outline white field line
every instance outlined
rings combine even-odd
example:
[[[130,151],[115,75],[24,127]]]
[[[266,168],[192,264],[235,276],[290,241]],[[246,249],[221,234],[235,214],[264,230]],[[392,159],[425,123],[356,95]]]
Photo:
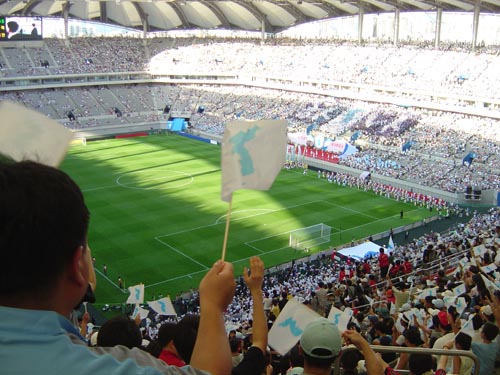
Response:
[[[121,291],[121,292],[125,294],[129,292],[128,291],[127,289],[122,289],[106,275],[102,272],[96,269],[95,268],[95,272],[99,274],[111,284],[116,288]]]
[[[274,236],[263,237],[263,238],[243,243],[247,246],[257,251],[262,255],[272,254],[273,253],[289,248],[288,246],[281,248],[271,250],[266,252],[256,247],[251,245],[251,243],[264,239],[274,237]],[[177,280],[186,277],[191,277],[191,276],[205,271],[206,270],[202,270],[179,276],[152,284],[145,286],[145,288],[162,284]],[[181,231],[157,237],[154,238],[166,246],[173,248],[170,245],[166,244],[162,241],[159,238],[191,231],[212,226],[219,224],[217,223],[198,227],[187,230]],[[377,222],[384,221],[390,217],[386,217],[371,222],[347,229],[342,230],[345,231],[352,231]],[[246,257],[233,262],[233,264],[239,263],[250,259],[250,257]],[[334,227],[330,227],[338,231],[336,232],[341,232],[341,229]],[[407,212],[411,212],[421,210],[418,208]],[[290,232],[283,232],[283,233],[275,235],[276,236],[288,233]],[[179,253],[185,255],[178,250],[175,250]],[[253,215],[249,217],[258,216],[259,215]],[[315,203],[318,201],[310,202],[311,203]],[[274,211],[280,211],[278,210],[271,210]]]
[[[188,259],[197,264],[203,267],[204,270],[208,270],[210,268],[205,265],[197,261],[193,258],[184,253],[176,248],[161,240],[157,237],[154,239],[161,243],[165,246],[169,247],[172,250],[183,256]]]
[[[240,212],[255,211],[260,211],[263,213],[254,214],[232,219],[232,222],[243,220],[253,217],[265,215],[269,213],[272,213],[281,211],[314,203],[318,203],[323,201],[313,201],[305,203],[290,206],[278,209],[255,209],[249,210],[233,211],[232,214]],[[214,223],[205,225],[203,226],[195,227],[175,232],[168,233],[155,237],[155,239],[160,238],[171,236],[184,233],[190,232],[196,230],[210,227],[222,224],[225,224],[225,219],[227,215],[223,215],[217,219]]]

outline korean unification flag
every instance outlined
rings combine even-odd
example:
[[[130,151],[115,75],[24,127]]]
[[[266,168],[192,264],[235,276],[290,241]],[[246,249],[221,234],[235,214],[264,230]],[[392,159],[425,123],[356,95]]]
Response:
[[[271,347],[282,355],[285,355],[299,340],[307,324],[314,320],[318,319],[321,316],[295,299],[291,299],[287,303],[284,308],[280,313],[269,332],[268,341]]]
[[[467,291],[466,285],[463,283],[459,285],[452,289],[455,296],[459,296],[466,293]]]
[[[332,306],[328,317],[328,320],[332,321],[338,328],[340,332],[344,332],[347,328],[347,326],[351,318],[350,314],[336,308]]]
[[[434,288],[429,288],[425,289],[419,294],[419,298],[421,299],[425,299],[425,297],[430,296],[436,297],[437,293],[437,287],[432,287]]]
[[[128,287],[129,293],[130,291],[130,295],[125,303],[130,304],[143,303],[144,301],[144,284],[139,284],[134,286]]]
[[[487,274],[491,272],[493,272],[497,270],[497,267],[495,263],[492,263],[485,266],[481,267],[481,271]]]
[[[149,310],[143,308],[138,304],[136,304],[135,308],[132,314],[132,318],[135,319],[137,315],[139,315],[142,321],[143,320],[147,318],[149,314]]]
[[[156,313],[160,315],[173,316],[177,316],[177,315],[170,298],[168,297],[164,297],[164,298],[154,301],[148,302],[148,304]]]
[[[484,245],[474,246],[473,250],[475,257],[484,257],[484,256],[488,251]]]
[[[499,290],[500,288],[487,277],[485,275],[481,274],[481,276],[484,282],[486,287],[490,290],[490,293],[492,293],[496,290]]]
[[[221,199],[229,203],[232,199],[232,193],[236,190],[243,189],[268,190],[283,167],[286,159],[287,127],[287,120],[271,120],[251,121],[235,120],[226,125],[222,147],[221,165],[222,169],[222,182]]]

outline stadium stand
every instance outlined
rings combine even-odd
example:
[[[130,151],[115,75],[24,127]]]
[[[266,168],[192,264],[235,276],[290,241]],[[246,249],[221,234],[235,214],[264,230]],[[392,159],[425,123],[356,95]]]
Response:
[[[418,108],[334,98],[315,94],[239,86],[134,84],[130,85],[101,85],[80,87],[74,82],[61,89],[38,89],[0,92],[0,99],[20,102],[62,122],[72,130],[166,120],[162,112],[167,103],[173,111],[190,112],[193,131],[220,137],[224,131],[224,124],[234,118],[287,118],[291,132],[302,132],[315,123],[313,134],[321,133],[333,138],[348,138],[356,132],[361,132],[356,142],[359,152],[340,161],[340,165],[431,187],[452,193],[461,192],[467,185],[487,189],[500,189],[499,119]],[[99,39],[46,40],[43,47],[26,49],[19,55],[14,49],[0,48],[5,67],[0,72],[1,77],[48,76],[110,72],[155,71],[182,73],[204,69],[211,73],[266,76],[298,76],[305,79],[379,85],[473,97],[499,97],[499,55],[496,47],[486,48],[473,57],[459,46],[447,46],[446,50],[434,50],[417,46],[357,46],[346,43],[307,44],[300,42],[266,45],[254,42],[154,39],[145,44],[139,40],[119,38]],[[407,327],[415,324],[427,345],[440,334],[439,323],[451,322],[456,333],[474,319],[500,325],[500,307],[498,295],[500,256],[500,210],[492,209],[485,214],[473,213],[470,222],[445,233],[431,232],[392,250],[392,268],[409,263],[413,272],[393,271],[392,281],[378,279],[378,262],[376,257],[365,259],[337,258],[331,251],[269,272],[264,279],[264,291],[285,305],[292,297],[309,306],[315,307],[314,294],[320,281],[327,285],[328,306],[352,312],[363,335],[371,343],[379,336],[391,335],[391,345],[403,345]],[[372,182],[360,185],[358,175],[328,172],[332,182],[375,191],[399,199],[411,200],[444,211],[456,210],[461,216],[468,213],[432,197],[416,198],[406,190]],[[243,283],[239,283],[234,300],[226,314],[226,326],[236,330],[242,339],[250,336],[252,321],[252,299]],[[180,316],[199,312],[198,293],[194,291],[173,301]],[[143,327],[144,336],[151,340],[156,339],[159,327],[168,320],[152,312]],[[474,275],[477,266],[486,279],[492,282],[489,300],[481,291],[481,283]],[[410,289],[408,302],[394,301],[392,293]],[[477,155],[473,163],[467,166],[462,163],[463,154],[472,151]],[[346,278],[362,288],[350,294]],[[316,66],[302,59],[314,51]],[[439,311],[441,305],[456,306],[455,312]],[[469,333],[475,343],[480,335],[476,326]],[[464,298],[464,310],[458,311],[457,298]],[[377,332],[376,322],[385,322],[384,330]],[[36,66],[39,60],[50,62],[48,67]],[[402,146],[409,141],[414,144],[404,152]],[[114,108],[122,108],[123,116],[117,117]],[[460,285],[465,285],[465,293],[455,292]],[[68,112],[74,113],[75,121],[68,121]],[[268,315],[269,326],[278,317]],[[466,100],[453,99],[466,107]],[[348,277],[340,280],[341,269]],[[366,263],[368,268],[361,270],[357,267]],[[201,104],[205,109],[201,114],[197,110]],[[430,256],[423,262],[422,253]]]

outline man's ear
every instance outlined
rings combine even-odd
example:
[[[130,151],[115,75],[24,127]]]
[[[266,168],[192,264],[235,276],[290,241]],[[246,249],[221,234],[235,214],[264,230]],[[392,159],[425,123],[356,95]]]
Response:
[[[74,282],[78,284],[78,286],[87,286],[88,273],[88,269],[86,251],[86,246],[79,246],[74,253],[69,266],[69,278]]]

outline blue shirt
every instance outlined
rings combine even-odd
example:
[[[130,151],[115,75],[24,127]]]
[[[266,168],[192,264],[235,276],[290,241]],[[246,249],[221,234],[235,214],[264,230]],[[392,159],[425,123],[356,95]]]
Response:
[[[476,342],[471,342],[471,349],[474,354],[478,357],[480,365],[479,375],[490,375],[495,374],[495,362],[497,354],[499,350],[499,344],[495,341],[489,344]]]
[[[151,363],[151,367],[147,366],[140,366],[128,356],[134,353],[122,347],[119,351],[123,354],[120,358],[116,358],[104,349],[100,353],[89,349],[76,328],[67,319],[53,311],[19,309],[0,306],[0,373],[9,375],[52,374],[77,375],[116,375],[120,374],[155,375],[163,374],[176,375],[196,374],[207,373],[188,367],[181,369],[167,366],[146,353],[139,351],[143,363]],[[111,347],[109,352],[114,351]]]

